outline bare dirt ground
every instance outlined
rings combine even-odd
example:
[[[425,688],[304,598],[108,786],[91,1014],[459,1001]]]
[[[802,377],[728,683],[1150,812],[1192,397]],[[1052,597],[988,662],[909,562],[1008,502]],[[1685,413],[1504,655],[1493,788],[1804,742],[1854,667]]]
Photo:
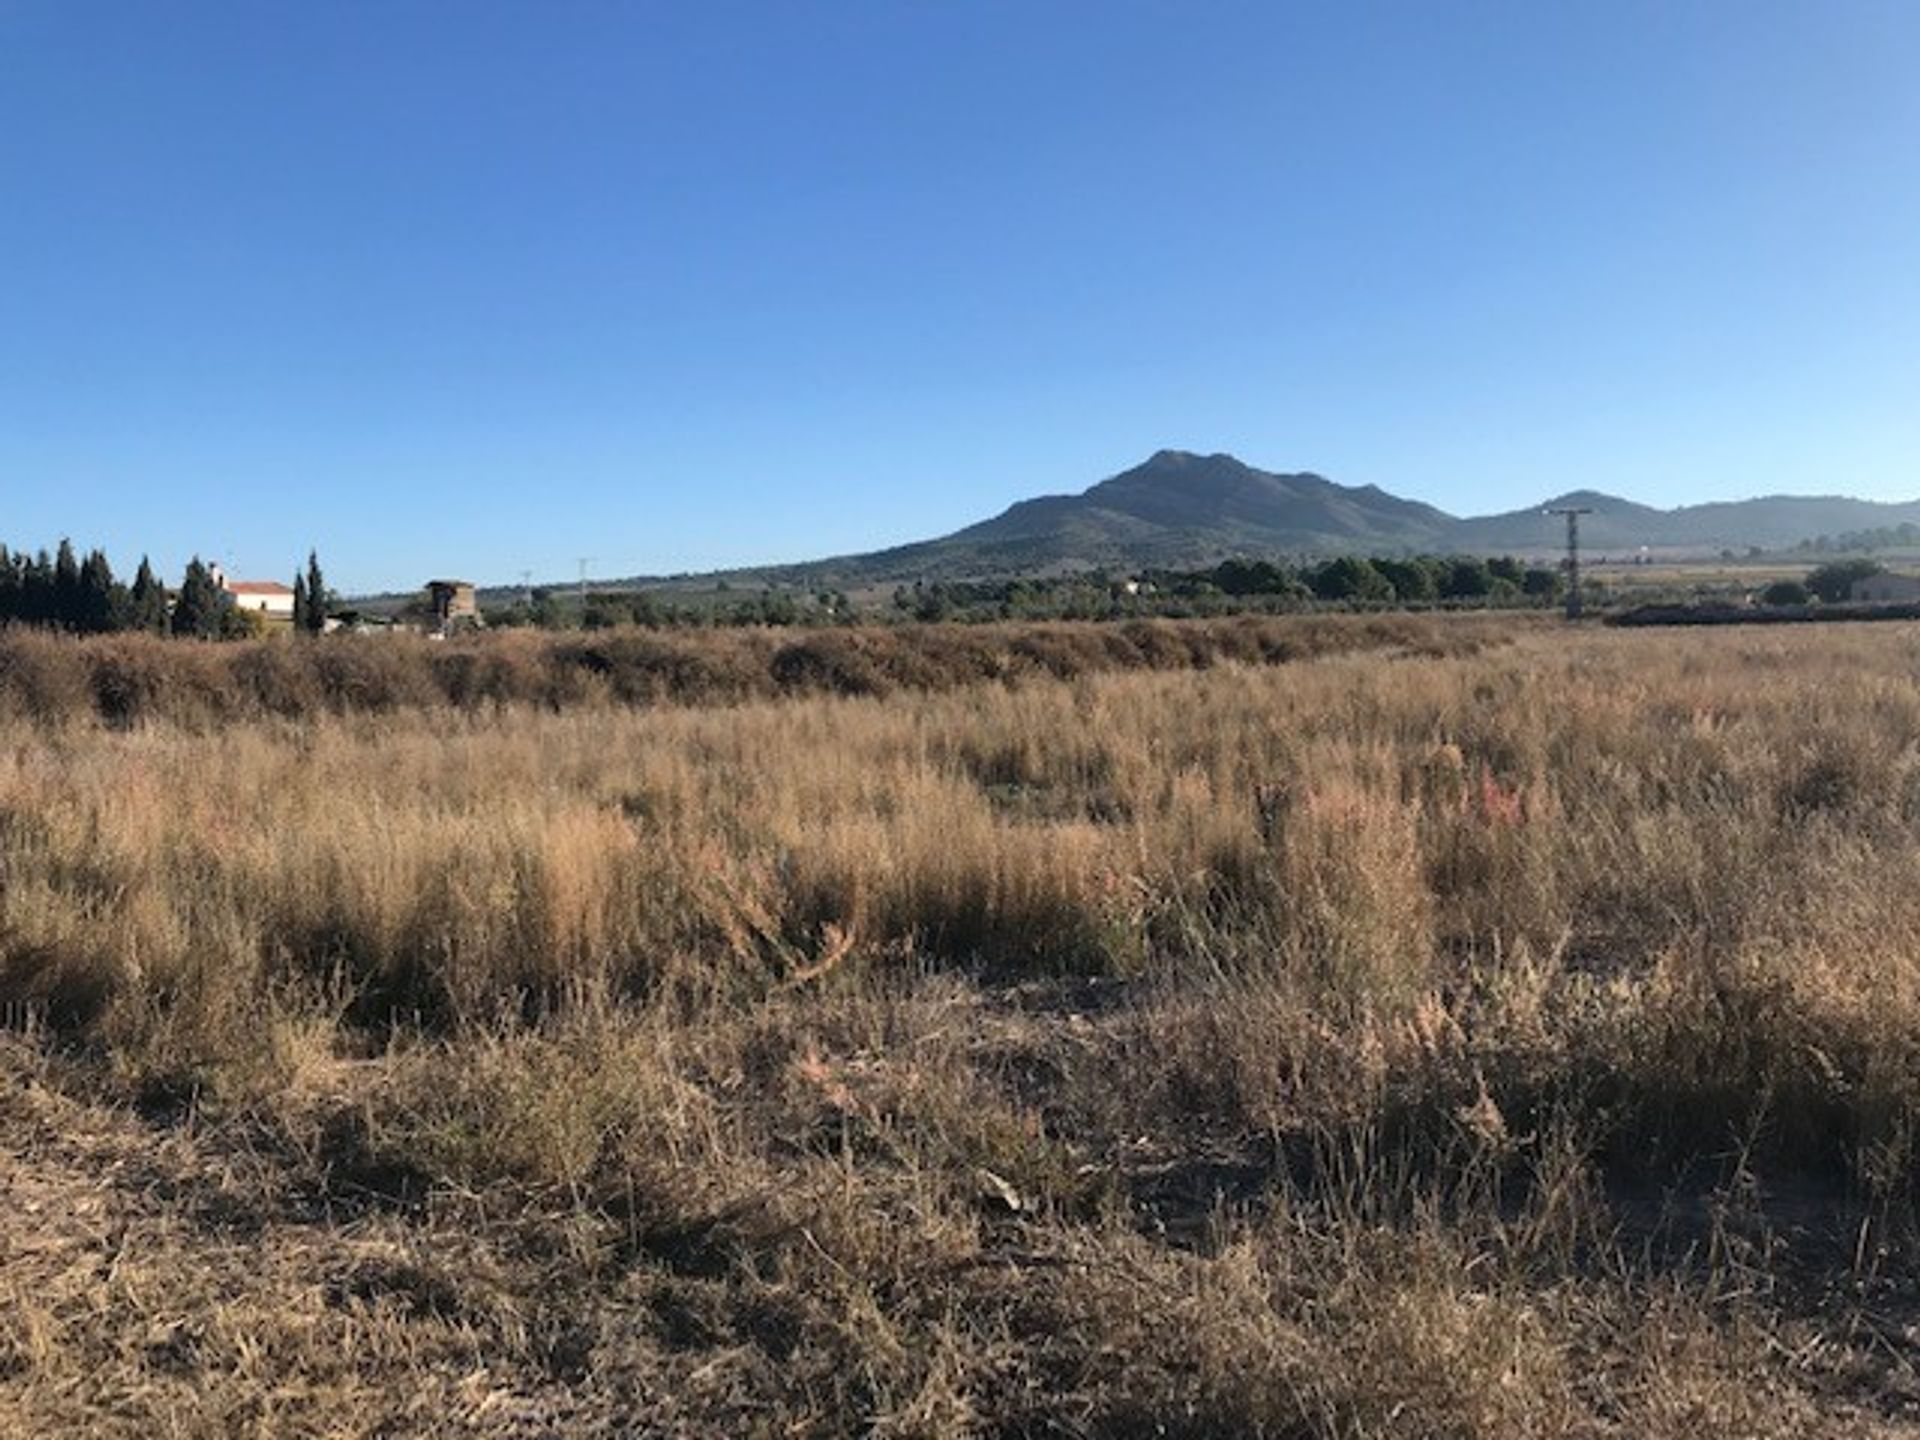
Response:
[[[87,1099],[84,1079],[25,1044],[7,1044],[0,1074],[0,1433],[151,1436],[412,1435],[519,1437],[847,1433],[830,1378],[841,1336],[814,1355],[816,1300],[766,1267],[767,1252],[789,1242],[835,1264],[804,1229],[787,1241],[745,1222],[746,1249],[706,1245],[701,1233],[738,1216],[694,1216],[681,1235],[624,1247],[598,1222],[543,1197],[476,1197],[370,1161],[340,1130],[356,1084],[379,1085],[378,1066],[345,1067],[332,1103],[315,1106],[307,1144],[159,1105],[149,1112]],[[1183,1133],[1090,1136],[1076,1152],[1114,1188],[1132,1244],[1056,1213],[1018,1213],[1019,1191],[991,1171],[975,1176],[978,1228],[906,1281],[956,1328],[998,1316],[996,1376],[966,1398],[947,1390],[933,1356],[913,1393],[857,1427],[873,1434],[1417,1434],[1451,1363],[1463,1397],[1486,1380],[1474,1338],[1396,1334],[1353,1297],[1268,1294],[1308,1352],[1327,1346],[1326,1326],[1352,1326],[1338,1358],[1361,1369],[1314,1397],[1297,1378],[1283,1385],[1295,1414],[1213,1377],[1180,1374],[1213,1362],[1159,1331],[1218,1286],[1230,1311],[1249,1246],[1280,1245],[1270,1214],[1291,1159],[1273,1138],[1194,1127]],[[1850,1254],[1844,1199],[1819,1189],[1721,1189],[1609,1196],[1611,1263],[1645,1266],[1616,1282],[1548,1276],[1494,1330],[1548,1318],[1557,1365],[1586,1354],[1596,1370],[1566,1375],[1559,1408],[1516,1379],[1512,1408],[1462,1398],[1450,1408],[1460,1434],[1920,1436],[1920,1290],[1902,1258]],[[963,1001],[970,1048],[1008,1094],[1045,1108],[1076,1064],[1107,1065],[1130,1004],[1110,987],[1020,985]],[[812,1077],[830,1112],[860,1103],[842,1091],[900,1060],[869,1054]],[[864,1344],[900,1343],[893,1299],[874,1293]],[[1498,1283],[1472,1298],[1467,1308],[1500,1313],[1516,1298]],[[1440,1293],[1417,1286],[1398,1301],[1434,1306]],[[1109,1313],[1131,1305],[1144,1330],[1132,1332]],[[1256,1375],[1273,1357],[1252,1350],[1239,1358]],[[1134,1362],[1136,1386],[1106,1387]],[[1499,1264],[1491,1247],[1464,1265]],[[1712,1273],[1704,1288],[1674,1278]]]

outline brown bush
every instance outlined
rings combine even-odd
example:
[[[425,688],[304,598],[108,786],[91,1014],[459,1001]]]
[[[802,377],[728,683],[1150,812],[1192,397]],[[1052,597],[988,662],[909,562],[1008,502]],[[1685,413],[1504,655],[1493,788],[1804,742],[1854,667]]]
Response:
[[[36,632],[8,630],[0,633],[0,714],[7,718],[52,723],[92,713],[97,701],[90,685],[86,655],[78,641]],[[123,688],[109,683],[103,698],[115,711],[137,706],[143,688],[135,684]]]
[[[127,634],[83,640],[16,630],[0,633],[0,713],[50,724],[94,720],[121,727],[160,720],[192,724],[260,718],[525,704],[557,709],[586,705],[732,704],[777,696],[941,691],[994,679],[1061,678],[1131,669],[1200,668],[1228,659],[1265,662],[1350,650],[1467,650],[1503,641],[1516,628],[1512,619],[1404,617],[1257,618],[1115,626],[1084,624],[895,627],[836,630],[609,631],[580,636],[505,632],[436,643],[417,637],[335,636],[316,642],[283,636],[223,646]]]

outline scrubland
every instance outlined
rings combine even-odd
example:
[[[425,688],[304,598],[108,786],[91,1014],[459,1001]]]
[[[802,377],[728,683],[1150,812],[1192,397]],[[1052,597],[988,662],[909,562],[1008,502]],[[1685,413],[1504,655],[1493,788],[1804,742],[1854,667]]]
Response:
[[[139,633],[83,638],[41,631],[0,628],[0,718],[55,724],[92,720],[120,729],[162,721],[201,727],[262,719],[519,705],[554,710],[603,705],[720,704],[813,694],[878,696],[1136,669],[1202,668],[1225,662],[1264,664],[1392,646],[1455,654],[1533,617],[1376,615],[1240,616],[1194,621],[1073,622],[754,628],[635,628],[582,632],[498,631],[441,642],[410,633],[333,637],[329,643],[293,643],[291,635],[240,643],[178,643]]]
[[[462,695],[426,681],[405,703],[180,699],[242,693],[223,679],[130,709],[97,703],[104,651],[16,637],[0,740],[0,1204],[0,1432],[164,1435],[1847,1436],[1919,1433],[1920,639],[1904,625],[1713,633],[1583,632],[1489,620],[1143,627],[1127,642],[1065,626],[967,640],[991,652],[1107,658],[914,670],[956,631],[839,635],[872,683],[776,659],[792,637],[736,637],[740,684],[624,689],[604,672],[481,642],[377,663],[596,675],[577,690]],[[363,662],[332,641],[177,662],[299,671]]]

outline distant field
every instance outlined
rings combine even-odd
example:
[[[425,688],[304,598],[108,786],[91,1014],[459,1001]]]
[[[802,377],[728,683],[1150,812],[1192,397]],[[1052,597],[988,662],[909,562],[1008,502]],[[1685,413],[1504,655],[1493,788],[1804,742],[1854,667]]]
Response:
[[[1812,566],[1811,562],[1798,564],[1742,563],[1665,562],[1645,565],[1623,564],[1585,564],[1582,569],[1593,578],[1620,589],[1725,587],[1730,588],[1756,588],[1780,580],[1804,580]]]
[[[447,681],[489,653],[457,646],[110,649],[11,637],[0,642],[0,1203],[0,1434],[1559,1437],[1870,1436],[1920,1432],[1920,633],[1903,626],[1632,634],[1475,616],[805,636],[845,648],[794,660],[796,637],[729,634],[587,663],[583,640],[511,641],[495,693]],[[159,676],[134,710],[101,704],[101,676],[138,663]],[[397,690],[339,688],[364,656]]]
[[[1659,560],[1646,564],[1608,562],[1583,564],[1584,573],[1614,589],[1628,592],[1646,589],[1671,590],[1754,590],[1778,580],[1802,581],[1826,557],[1811,555],[1787,560],[1773,558],[1749,561]],[[1876,553],[1872,558],[1890,570],[1920,574],[1920,556],[1898,553]]]

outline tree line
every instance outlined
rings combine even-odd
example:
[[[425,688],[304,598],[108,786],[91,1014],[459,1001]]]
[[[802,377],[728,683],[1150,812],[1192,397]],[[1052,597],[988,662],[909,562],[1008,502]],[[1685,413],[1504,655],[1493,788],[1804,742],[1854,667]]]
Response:
[[[1552,602],[1559,596],[1563,581],[1558,569],[1528,565],[1513,557],[1439,556],[1380,557],[1343,556],[1294,568],[1267,561],[1230,560],[1206,570],[1150,574],[1146,580],[1176,593],[1203,593],[1208,585],[1229,596],[1274,595],[1336,603],[1389,603],[1423,605],[1442,603]]]
[[[62,539],[55,550],[13,551],[0,544],[0,625],[24,625],[81,634],[139,632],[205,639],[235,639],[260,633],[262,623],[256,614],[239,608],[208,565],[195,555],[175,588],[162,583],[145,555],[130,583],[117,578],[105,553],[96,547],[82,558],[69,539]],[[317,634],[324,630],[332,599],[315,553],[311,553],[305,571],[294,577],[294,630]]]
[[[1559,600],[1564,586],[1560,572],[1507,557],[1469,556],[1378,558],[1348,556],[1295,564],[1239,559],[1196,569],[1160,568],[1123,576],[1099,569],[1060,575],[916,582],[895,587],[890,602],[857,604],[845,591],[828,587],[739,590],[723,579],[710,592],[676,598],[639,589],[594,591],[579,602],[568,588],[533,588],[526,599],[485,608],[489,628],[602,629],[633,625],[656,629],[724,626],[813,628],[879,621],[983,623],[1013,620],[1107,620],[1156,617],[1193,618],[1241,612],[1275,612],[1322,607],[1397,608],[1544,606]],[[406,612],[425,619],[429,602],[422,594]]]
[[[893,596],[894,611],[921,620],[1050,618],[1091,619],[1147,615],[1175,616],[1216,614],[1239,610],[1287,610],[1321,605],[1414,608],[1549,605],[1560,597],[1564,583],[1558,570],[1528,565],[1511,557],[1436,556],[1380,557],[1343,556],[1321,561],[1291,564],[1267,560],[1231,559],[1209,567],[1151,569],[1120,579],[1101,570],[1068,576],[929,583],[898,587]]]
[[[1892,549],[1912,549],[1920,545],[1920,526],[1909,521],[1896,525],[1870,528],[1833,535],[1821,535],[1800,542],[1793,548],[1799,552],[1847,554]]]

